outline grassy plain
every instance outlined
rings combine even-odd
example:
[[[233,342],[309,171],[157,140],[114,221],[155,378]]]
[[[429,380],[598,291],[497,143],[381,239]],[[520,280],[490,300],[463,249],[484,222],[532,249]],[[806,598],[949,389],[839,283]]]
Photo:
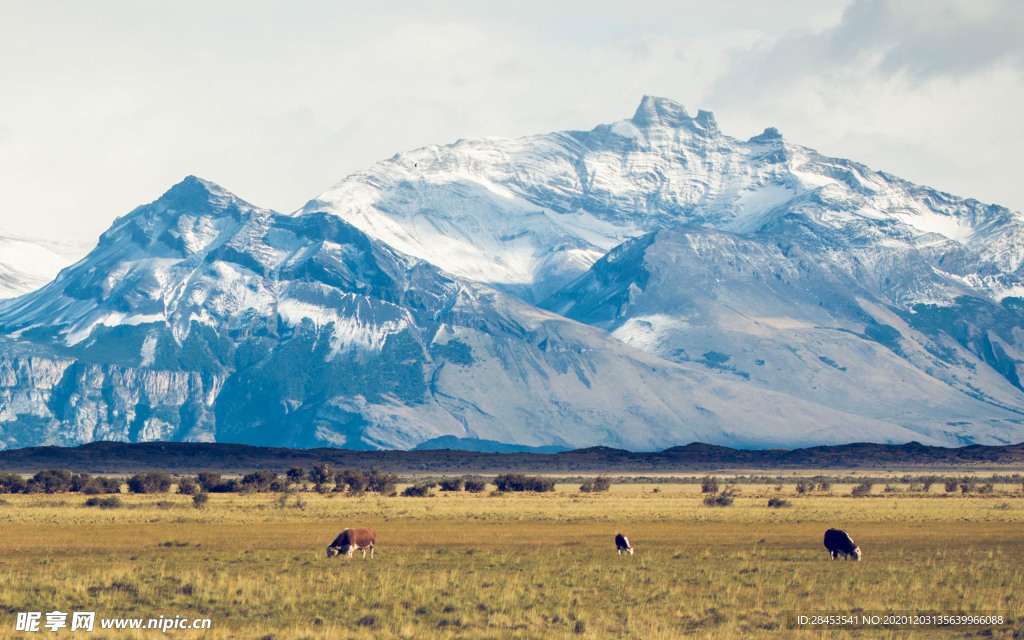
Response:
[[[826,632],[787,629],[787,613],[875,611],[999,613],[1024,621],[1024,496],[1019,485],[997,485],[993,494],[947,496],[938,485],[928,494],[907,491],[849,498],[851,485],[834,485],[829,492],[797,495],[793,486],[744,485],[732,507],[705,507],[698,485],[616,485],[606,494],[580,494],[573,484],[545,494],[438,494],[428,498],[295,494],[282,501],[277,494],[213,494],[206,509],[193,509],[190,497],[177,495],[124,495],[122,508],[83,507],[84,495],[5,495],[0,503],[0,638],[331,638],[791,638],[881,638],[1024,637],[1021,621],[1006,629],[888,631],[860,628]],[[15,632],[17,611],[95,611],[99,616],[211,618],[212,629],[204,631]],[[344,526],[369,525],[378,531],[376,558],[326,559],[325,547]],[[830,525],[847,529],[865,552],[863,562],[830,561],[820,539]],[[633,557],[615,555],[613,536],[624,531],[637,549]],[[767,499],[787,497],[790,508],[768,509]]]

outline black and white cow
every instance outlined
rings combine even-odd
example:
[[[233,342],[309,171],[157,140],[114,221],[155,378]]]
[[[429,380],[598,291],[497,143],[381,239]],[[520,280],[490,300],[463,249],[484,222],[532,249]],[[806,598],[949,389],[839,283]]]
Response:
[[[824,537],[824,545],[829,552],[832,559],[834,560],[841,554],[846,557],[852,556],[856,561],[861,560],[861,550],[853,541],[846,531],[832,528],[826,531]]]
[[[631,546],[627,537],[621,533],[617,533],[615,540],[616,545],[619,556],[624,552],[628,552],[631,556],[633,553],[633,549]]]
[[[364,527],[344,529],[330,545],[327,549],[327,557],[330,558],[340,555],[345,555],[348,557],[352,557],[354,551],[361,549],[365,559],[367,547],[370,551],[370,558],[373,559],[373,554],[375,542],[375,532],[372,528]]]

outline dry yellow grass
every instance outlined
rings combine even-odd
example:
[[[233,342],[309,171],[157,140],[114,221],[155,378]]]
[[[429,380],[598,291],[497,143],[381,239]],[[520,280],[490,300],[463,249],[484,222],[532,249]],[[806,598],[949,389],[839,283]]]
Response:
[[[792,487],[744,486],[733,507],[704,507],[696,485],[616,485],[610,493],[583,495],[567,484],[554,493],[534,495],[441,494],[428,498],[322,496],[305,492],[288,498],[283,509],[276,495],[212,495],[208,508],[196,511],[187,496],[122,496],[125,507],[107,510],[83,507],[84,496],[5,495],[0,511],[0,637],[150,638],[155,632],[108,631],[26,634],[14,632],[17,611],[95,611],[99,617],[179,615],[212,619],[210,631],[168,631],[167,638],[580,638],[981,637],[1012,637],[1022,629],[891,632],[863,629],[824,634],[786,629],[786,612],[873,610],[998,612],[1020,618],[1023,614],[1024,498],[1017,487],[1001,487],[986,496],[903,493],[853,499],[847,486],[834,486],[830,494],[795,495]],[[325,548],[341,528],[358,524],[375,527],[379,543],[375,560],[325,558]],[[864,551],[863,562],[830,562],[820,539],[828,526],[847,528]],[[621,529],[638,549],[634,557],[617,557],[612,538]],[[780,495],[791,500],[790,509],[767,509],[767,498]]]

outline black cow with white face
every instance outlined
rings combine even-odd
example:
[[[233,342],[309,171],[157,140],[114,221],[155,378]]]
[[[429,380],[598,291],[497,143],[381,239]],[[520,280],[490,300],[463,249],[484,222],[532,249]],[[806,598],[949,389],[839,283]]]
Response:
[[[621,533],[618,533],[615,538],[616,547],[619,555],[625,552],[633,556],[633,549],[627,537]]]
[[[860,549],[853,541],[849,535],[845,530],[831,528],[826,531],[824,537],[824,545],[829,552],[832,559],[835,560],[841,554],[847,558],[851,557],[856,561],[860,561],[862,554]]]

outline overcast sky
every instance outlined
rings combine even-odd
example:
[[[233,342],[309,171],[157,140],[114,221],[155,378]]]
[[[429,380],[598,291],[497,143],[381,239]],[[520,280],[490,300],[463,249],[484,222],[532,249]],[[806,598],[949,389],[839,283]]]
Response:
[[[1024,210],[1024,186],[1018,154],[1024,143],[1024,4],[1016,0],[897,0],[809,1],[605,2],[341,2],[330,0],[266,1],[0,0],[0,232],[91,242],[118,216],[154,199],[189,173],[212,180],[257,205],[289,213],[348,174],[404,149],[480,136],[515,136],[565,129],[585,129],[631,116],[644,93],[669,97],[696,111],[713,110],[723,133],[743,139],[775,125],[788,140],[963,196]]]

